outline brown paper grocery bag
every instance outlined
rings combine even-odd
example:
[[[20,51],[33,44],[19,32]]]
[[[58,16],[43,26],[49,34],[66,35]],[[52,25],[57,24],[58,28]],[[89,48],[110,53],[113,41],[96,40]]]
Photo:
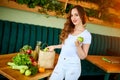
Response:
[[[39,67],[43,67],[47,69],[51,69],[54,68],[54,64],[55,56],[55,51],[46,51],[46,52],[41,50],[39,51],[38,60],[38,65]]]

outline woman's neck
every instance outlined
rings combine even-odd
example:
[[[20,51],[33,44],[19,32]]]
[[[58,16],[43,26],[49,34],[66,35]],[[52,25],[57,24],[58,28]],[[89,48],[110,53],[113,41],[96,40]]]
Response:
[[[75,26],[74,31],[84,31],[85,29],[85,27],[81,25],[82,26]]]

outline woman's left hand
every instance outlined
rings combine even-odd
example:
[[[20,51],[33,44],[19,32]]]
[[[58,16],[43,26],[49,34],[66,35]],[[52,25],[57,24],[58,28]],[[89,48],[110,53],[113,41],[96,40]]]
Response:
[[[79,40],[76,40],[75,43],[76,47],[79,47],[81,43]]]

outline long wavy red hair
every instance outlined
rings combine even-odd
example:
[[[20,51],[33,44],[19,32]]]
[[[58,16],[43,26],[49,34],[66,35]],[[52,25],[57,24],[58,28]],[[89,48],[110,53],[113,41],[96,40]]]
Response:
[[[64,27],[61,32],[60,36],[60,40],[63,44],[65,40],[68,36],[68,34],[72,33],[74,31],[75,25],[72,23],[71,18],[71,13],[72,9],[75,9],[76,8],[80,17],[82,21],[82,24],[85,25],[86,21],[86,14],[84,10],[84,8],[79,5],[77,5],[72,8],[71,9],[68,14],[67,20],[66,21],[64,25]]]

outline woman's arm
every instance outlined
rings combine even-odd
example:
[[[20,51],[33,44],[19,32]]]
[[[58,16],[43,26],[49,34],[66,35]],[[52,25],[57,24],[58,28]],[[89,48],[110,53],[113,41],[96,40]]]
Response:
[[[78,55],[80,58],[81,59],[85,59],[87,57],[89,48],[90,46],[90,44],[84,44],[81,46],[79,41],[77,41],[75,42],[78,54]]]
[[[53,45],[46,47],[50,50],[48,51],[53,51],[53,50],[58,48],[62,48],[62,44],[58,44],[60,45]]]

